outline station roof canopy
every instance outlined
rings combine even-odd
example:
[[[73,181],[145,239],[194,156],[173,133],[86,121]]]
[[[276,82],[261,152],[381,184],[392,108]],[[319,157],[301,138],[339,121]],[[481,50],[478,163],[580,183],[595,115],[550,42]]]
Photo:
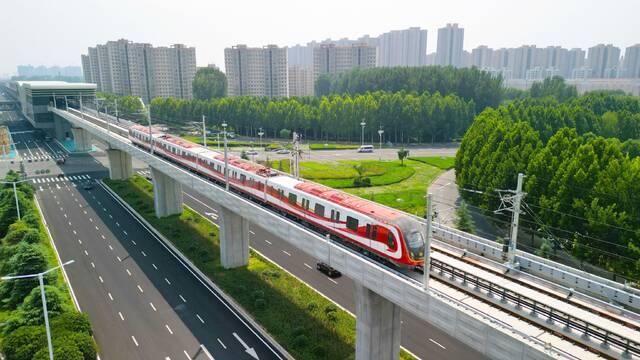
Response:
[[[70,83],[62,81],[17,81],[18,85],[25,88],[29,88],[32,90],[58,90],[56,89],[65,90],[96,90],[97,86],[96,84],[88,83]]]

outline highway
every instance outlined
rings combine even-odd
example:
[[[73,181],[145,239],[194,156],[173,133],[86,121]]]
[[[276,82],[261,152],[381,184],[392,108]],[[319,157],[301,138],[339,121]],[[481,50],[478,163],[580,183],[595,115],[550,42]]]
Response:
[[[85,173],[76,175],[66,174],[79,180],[71,181],[48,176],[34,181],[37,197],[62,261],[74,259],[75,263],[66,269],[80,307],[90,317],[102,359],[278,359],[284,357],[277,352],[218,297],[215,291],[202,283],[144,227],[103,189],[98,185],[87,191],[82,185],[88,177],[96,178],[97,173]]]
[[[294,248],[285,241],[275,237],[265,230],[251,224],[249,234],[251,247],[272,261],[348,311],[353,313],[355,308],[353,286],[353,282],[344,276],[337,279],[331,279],[315,269],[317,261],[305,253]],[[402,311],[402,327],[401,344],[417,356],[424,359],[485,359],[483,355],[438,329],[430,324]],[[205,197],[190,189],[184,188],[184,203],[213,222],[217,224],[218,215],[218,209],[207,200],[202,201]],[[148,171],[138,171],[139,174],[148,175]]]

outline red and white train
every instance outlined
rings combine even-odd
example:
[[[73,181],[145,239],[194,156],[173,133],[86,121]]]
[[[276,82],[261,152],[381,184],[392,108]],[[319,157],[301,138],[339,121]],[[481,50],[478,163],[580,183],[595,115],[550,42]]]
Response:
[[[386,260],[398,266],[411,267],[424,264],[424,241],[421,229],[421,224],[410,216],[369,201],[309,181],[299,180],[266,167],[234,156],[228,156],[229,186],[262,203],[277,209],[326,232],[330,233],[346,242]],[[224,182],[224,154],[163,132],[153,130],[152,134],[153,138],[153,152],[171,161],[218,182]],[[129,129],[129,139],[136,145],[149,150],[150,144],[149,127],[135,125]]]

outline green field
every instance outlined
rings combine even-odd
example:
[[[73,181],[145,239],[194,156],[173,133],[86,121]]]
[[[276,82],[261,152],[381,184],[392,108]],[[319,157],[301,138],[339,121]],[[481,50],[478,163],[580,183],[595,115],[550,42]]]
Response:
[[[157,219],[154,214],[152,185],[138,175],[128,180],[118,181],[104,180],[107,184],[132,206],[148,221],[165,236],[202,271],[246,310],[293,356],[298,359],[349,359],[354,357],[355,337],[355,319],[311,288],[252,251],[251,252],[248,267],[225,270],[220,266],[218,228],[198,214],[187,208],[182,214]],[[401,359],[412,359],[404,350],[401,355]]]
[[[251,142],[232,140],[227,139],[227,147],[250,147],[259,148],[259,142]],[[193,135],[184,135],[180,137],[182,138],[195,143],[202,144],[202,137]],[[262,145],[263,148],[274,149],[279,149],[285,146],[275,143],[269,143],[263,142]],[[207,137],[207,145],[211,147],[218,147],[218,142],[215,137]],[[220,146],[222,147],[224,143],[222,137],[220,139]]]
[[[310,150],[334,150],[353,149],[358,149],[360,145],[340,144],[323,144],[315,143],[309,145]]]
[[[410,161],[411,160],[422,162],[431,165],[435,166],[441,169],[446,170],[452,169],[455,165],[455,157],[435,156],[429,157],[409,157]]]
[[[301,162],[301,174],[304,178],[335,188],[339,188],[344,191],[418,216],[425,216],[425,195],[428,187],[444,170],[438,166],[429,164],[421,161],[405,160],[405,166],[401,165],[400,161],[388,161],[366,160],[362,161],[346,160],[322,163],[318,162]],[[371,178],[372,187],[353,187],[353,180],[358,174],[354,167],[358,165],[364,169],[363,176]],[[283,161],[280,168],[280,161],[270,161],[272,167],[289,173],[289,160]]]

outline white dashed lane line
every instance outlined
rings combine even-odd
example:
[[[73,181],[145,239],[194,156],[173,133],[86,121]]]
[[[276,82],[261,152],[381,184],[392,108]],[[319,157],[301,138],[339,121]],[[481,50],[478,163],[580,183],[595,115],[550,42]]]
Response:
[[[273,244],[269,241],[265,239],[264,241],[268,244],[271,245]]]
[[[139,345],[135,337],[133,335],[131,336],[132,340],[136,346],[137,348]]]
[[[292,256],[291,253],[288,252],[284,250],[281,251],[288,256]]]
[[[143,292],[143,290],[140,285],[137,285],[137,287],[142,294]]]
[[[158,311],[157,310],[153,303],[150,302],[151,303],[149,303],[151,307],[154,311]]]
[[[112,293],[108,293],[108,296],[111,301],[115,300],[114,299],[112,295],[110,294]]]
[[[156,270],[158,270],[157,266],[156,265],[152,263],[153,268]]]
[[[217,340],[224,349],[227,349],[226,345],[218,338],[217,339]]]
[[[303,264],[307,267],[307,268],[312,269],[312,267],[306,263]]]
[[[124,321],[124,317],[122,313],[120,312],[118,312],[118,314],[122,321]]]
[[[201,323],[203,324],[205,323],[203,319],[201,318],[199,314],[196,314],[196,316]]]
[[[338,282],[330,278],[327,278],[327,279],[335,284],[338,284]]]
[[[166,324],[165,325],[166,328],[170,334],[173,334],[173,332],[170,327]]]
[[[168,283],[166,284],[171,285],[171,282],[165,277],[164,280]]]
[[[436,341],[431,338],[428,339],[428,340],[441,348],[445,350],[446,350],[446,347],[445,347]]]
[[[179,295],[180,299],[185,303],[187,302],[185,298],[180,294]]]

